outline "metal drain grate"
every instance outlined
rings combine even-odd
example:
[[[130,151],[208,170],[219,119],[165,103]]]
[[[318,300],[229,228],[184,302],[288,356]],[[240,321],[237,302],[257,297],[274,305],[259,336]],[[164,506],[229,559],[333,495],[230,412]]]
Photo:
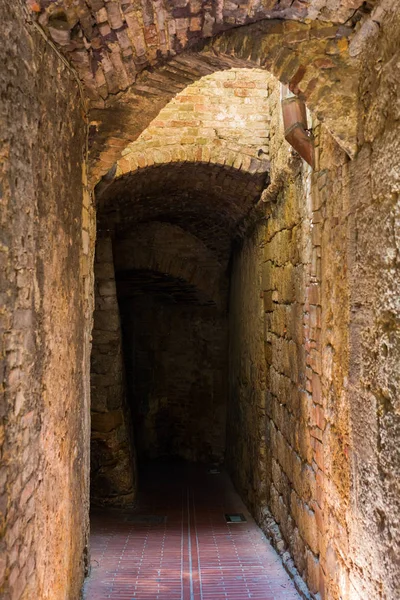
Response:
[[[225,518],[228,523],[240,523],[247,522],[246,518],[245,517],[242,513],[238,513],[236,514],[225,514]]]
[[[125,521],[141,525],[160,524],[164,524],[168,518],[166,516],[154,515],[130,515],[126,517]]]

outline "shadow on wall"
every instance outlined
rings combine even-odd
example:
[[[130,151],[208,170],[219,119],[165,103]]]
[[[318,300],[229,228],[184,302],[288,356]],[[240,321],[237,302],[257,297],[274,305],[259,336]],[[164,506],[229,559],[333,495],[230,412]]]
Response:
[[[192,461],[219,462],[223,460],[225,441],[226,385],[227,367],[227,317],[214,306],[201,306],[195,303],[174,302],[164,286],[160,286],[157,294],[145,295],[124,299],[121,304],[126,366],[129,386],[129,402],[134,418],[138,459],[152,459],[161,457],[176,456]]]

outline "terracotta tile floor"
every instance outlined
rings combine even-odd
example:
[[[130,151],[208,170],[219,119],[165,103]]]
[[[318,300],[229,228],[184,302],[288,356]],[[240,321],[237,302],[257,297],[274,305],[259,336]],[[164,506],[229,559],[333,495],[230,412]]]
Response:
[[[247,511],[225,473],[211,474],[203,466],[165,465],[153,465],[147,469],[141,480],[141,491],[137,508],[129,512],[96,512],[92,515],[91,556],[92,571],[85,587],[85,600],[230,600],[299,600],[299,596],[276,554]],[[226,523],[225,513],[243,513],[248,521],[243,523]]]

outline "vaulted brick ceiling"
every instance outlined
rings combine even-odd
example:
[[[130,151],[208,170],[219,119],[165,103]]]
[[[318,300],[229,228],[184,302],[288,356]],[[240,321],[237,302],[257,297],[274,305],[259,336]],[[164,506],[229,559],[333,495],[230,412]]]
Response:
[[[119,301],[126,299],[130,300],[145,295],[149,295],[155,297],[160,301],[167,304],[174,304],[178,303],[189,304],[197,304],[203,306],[215,306],[215,303],[209,295],[204,293],[198,288],[192,285],[183,279],[171,277],[159,271],[143,270],[133,270],[117,274],[117,281],[116,279]]]
[[[52,37],[76,63],[89,63],[89,53],[94,61],[103,61],[103,70],[117,70],[123,63],[128,83],[133,81],[136,73],[157,59],[178,53],[202,39],[210,37],[223,30],[267,18],[300,20],[317,19],[341,24],[347,22],[363,4],[368,9],[374,4],[373,0],[271,0],[62,0],[26,0],[32,12],[38,15],[38,20],[48,31]],[[105,60],[104,49],[109,55],[109,60]]]
[[[214,0],[26,0],[35,18],[77,69],[92,99],[125,89],[134,83],[137,75],[146,68],[199,45],[200,41],[214,36],[222,31],[265,19],[306,20],[319,20],[352,26],[357,19],[357,11],[362,5],[362,12],[370,9],[376,0],[349,0],[250,0],[244,1]]]
[[[263,0],[25,0],[33,17],[77,71],[90,106],[89,119],[91,123],[91,181],[94,185],[113,165],[126,145],[134,141],[163,107],[190,83],[209,73],[232,67],[261,67],[267,69],[283,82],[289,84],[327,126],[336,139],[351,156],[357,152],[356,127],[356,103],[357,75],[348,54],[348,43],[360,21],[374,7],[374,0]]]
[[[261,67],[269,71],[292,89],[325,124],[337,140],[349,154],[355,154],[357,147],[357,99],[358,79],[355,61],[349,58],[349,40],[352,30],[347,27],[315,23],[307,24],[265,20],[257,24],[237,28],[216,37],[200,51],[184,53],[159,65],[156,70],[146,70],[137,76],[135,83],[125,91],[107,96],[99,105],[96,100],[90,113],[91,124],[91,179],[95,183],[108,171],[119,158],[124,147],[136,139],[158,113],[175,95],[200,78],[224,69]]]
[[[233,238],[240,222],[248,213],[261,194],[268,176],[264,173],[251,174],[231,168],[199,163],[173,163],[175,164],[150,167],[116,180],[104,193],[100,199],[98,215],[98,227],[100,235],[124,236],[140,223],[155,221],[171,223],[180,227],[196,237],[215,254],[220,263],[226,267],[228,263]]]

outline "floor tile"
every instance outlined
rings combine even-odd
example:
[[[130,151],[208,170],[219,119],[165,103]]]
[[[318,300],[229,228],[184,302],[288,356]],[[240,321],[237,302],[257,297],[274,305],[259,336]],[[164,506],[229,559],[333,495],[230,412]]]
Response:
[[[298,595],[278,556],[254,521],[235,491],[226,473],[209,474],[204,466],[157,464],[147,467],[141,479],[141,487],[137,507],[131,511],[94,511],[91,520],[91,574],[85,585],[84,600],[300,600]],[[229,513],[244,513],[247,522],[228,523],[224,517]]]

